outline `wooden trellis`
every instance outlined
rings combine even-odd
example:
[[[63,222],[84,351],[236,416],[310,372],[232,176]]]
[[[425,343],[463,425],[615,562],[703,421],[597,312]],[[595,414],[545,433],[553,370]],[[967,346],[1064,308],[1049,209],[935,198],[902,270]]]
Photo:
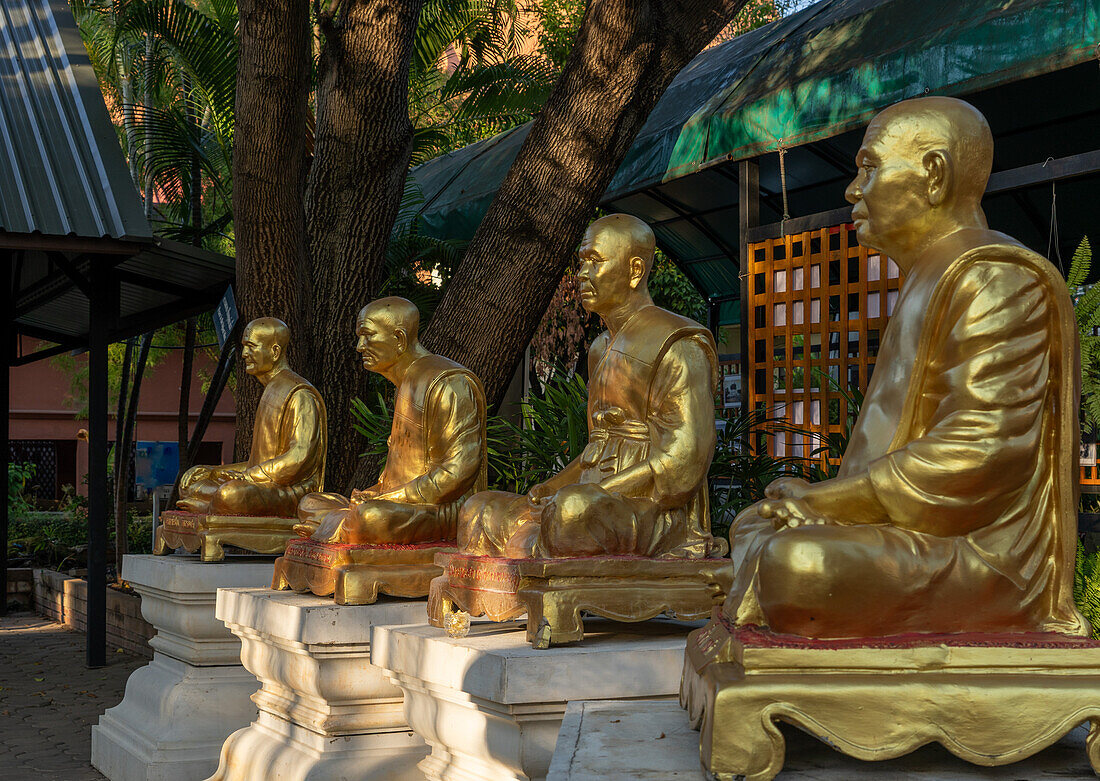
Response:
[[[769,438],[769,453],[808,458],[824,434],[842,432],[848,412],[847,401],[839,389],[866,390],[888,319],[893,310],[903,276],[895,263],[878,252],[859,246],[851,223],[804,232],[748,244],[750,306],[747,313],[750,352],[749,397],[752,408],[769,410],[808,434],[781,432]]]

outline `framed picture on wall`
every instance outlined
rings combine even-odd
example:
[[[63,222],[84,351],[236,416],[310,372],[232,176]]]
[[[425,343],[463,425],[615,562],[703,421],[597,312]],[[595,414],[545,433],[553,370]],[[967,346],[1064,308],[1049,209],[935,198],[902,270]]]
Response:
[[[723,376],[722,390],[723,394],[723,405],[725,409],[739,408],[741,401],[741,379],[740,374],[727,374]]]

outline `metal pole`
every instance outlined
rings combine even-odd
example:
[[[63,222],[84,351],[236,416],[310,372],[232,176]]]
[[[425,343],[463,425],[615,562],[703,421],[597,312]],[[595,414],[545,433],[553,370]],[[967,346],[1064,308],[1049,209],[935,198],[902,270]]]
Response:
[[[89,454],[86,661],[88,667],[100,667],[106,664],[106,548],[108,524],[108,388],[108,346],[110,321],[117,311],[117,290],[107,270],[93,263],[90,269],[92,295],[89,301]]]
[[[740,243],[740,260],[739,264],[740,292],[741,411],[743,415],[751,413],[750,402],[750,385],[752,369],[752,355],[749,342],[749,330],[754,314],[751,296],[752,285],[749,276],[750,256],[749,258],[748,231],[759,224],[759,168],[756,160],[743,160],[738,163]],[[751,448],[751,444],[746,442],[747,446]]]
[[[7,477],[10,459],[9,425],[10,407],[10,365],[12,341],[12,324],[7,314],[3,333],[4,375],[0,385],[0,398],[5,410],[2,424],[3,444],[0,450],[0,464],[3,468],[3,497],[0,522],[0,615],[6,615],[8,599],[7,589],[8,577],[8,562],[7,558],[9,523],[8,496],[9,483]],[[4,311],[9,314],[12,310],[11,284],[4,284]],[[5,254],[9,267],[13,258],[12,252]]]
[[[151,550],[155,547],[155,541],[156,537],[155,533],[159,524],[160,510],[160,492],[161,486],[156,486],[153,491],[152,498],[152,517],[150,542]],[[123,574],[119,571],[119,578]]]

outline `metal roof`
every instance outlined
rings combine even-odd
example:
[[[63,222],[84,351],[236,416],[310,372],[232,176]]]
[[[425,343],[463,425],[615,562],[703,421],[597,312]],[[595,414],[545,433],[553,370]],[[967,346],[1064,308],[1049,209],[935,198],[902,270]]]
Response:
[[[1095,148],[1095,127],[1100,100],[1095,81],[1096,46],[1100,38],[1100,3],[1087,0],[824,0],[784,19],[701,53],[676,77],[648,119],[602,199],[602,207],[635,214],[653,225],[659,244],[674,257],[705,296],[726,300],[720,322],[735,322],[739,244],[737,160],[761,157],[762,222],[777,221],[782,213],[777,148],[786,148],[787,191],[793,217],[845,206],[842,191],[854,172],[853,156],[863,127],[875,112],[896,101],[925,94],[965,95],[989,117],[997,145],[996,171]],[[423,164],[412,172],[425,198],[419,214],[424,230],[435,235],[466,238],[472,235],[527,135],[527,125]],[[1047,237],[1036,214],[1050,211],[1049,201],[1014,197],[992,205],[991,223],[1019,236],[1018,223],[1031,233],[1021,238],[1045,250]],[[1076,207],[1060,198],[1061,221]]]
[[[214,307],[234,277],[235,259],[154,236],[129,172],[78,29],[65,0],[0,0],[0,257],[9,265],[11,306],[7,313],[17,333],[43,338],[65,347],[83,347],[89,340],[93,275],[105,274],[118,296],[96,301],[95,307],[106,307],[111,341],[158,328]],[[19,364],[34,356],[8,356]]]
[[[55,236],[149,240],[153,235],[127,168],[95,76],[67,3],[63,0],[0,0],[0,240],[3,232]]]

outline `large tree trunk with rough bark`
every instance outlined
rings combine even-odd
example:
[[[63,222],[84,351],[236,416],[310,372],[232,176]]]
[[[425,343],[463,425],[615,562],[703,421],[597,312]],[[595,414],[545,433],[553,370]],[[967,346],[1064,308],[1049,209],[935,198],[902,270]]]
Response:
[[[306,195],[310,256],[309,288],[310,304],[303,317],[309,321],[309,361],[302,372],[317,386],[327,406],[329,423],[326,485],[333,490],[349,490],[361,443],[348,422],[352,397],[362,394],[366,376],[353,348],[355,315],[377,292],[385,271],[385,249],[397,214],[411,154],[412,128],[408,115],[408,79],[415,30],[423,0],[345,0],[322,9],[319,24],[323,37],[320,63],[314,157]]]
[[[233,195],[236,247],[237,300],[240,317],[246,322],[260,316],[278,317],[291,328],[290,360],[293,364],[302,362],[308,354],[303,326],[304,276],[307,270],[307,237],[302,195],[306,185],[309,162],[307,129],[311,66],[309,3],[305,0],[239,0],[240,47],[236,97],[233,167]],[[263,387],[245,374],[241,365],[235,392],[237,414],[236,453],[245,458],[249,450],[256,405]]]
[[[534,333],[600,199],[646,119],[675,75],[732,20],[746,0],[591,0],[561,76],[478,229],[433,318],[424,342],[433,350],[464,364],[483,379],[491,408],[502,399],[517,362]]]

